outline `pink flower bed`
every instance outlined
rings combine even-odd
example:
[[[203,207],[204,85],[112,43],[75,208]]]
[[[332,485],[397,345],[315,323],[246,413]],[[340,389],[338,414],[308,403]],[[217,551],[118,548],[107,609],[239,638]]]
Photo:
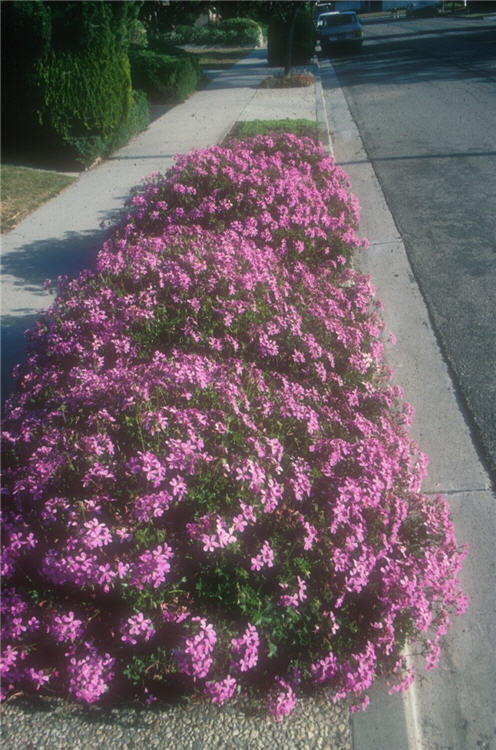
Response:
[[[410,640],[425,648],[428,666],[435,666],[451,616],[467,606],[456,577],[465,553],[456,543],[446,500],[420,493],[427,460],[407,436],[411,414],[382,359],[382,324],[369,279],[351,268],[358,208],[341,170],[308,139],[280,135],[209,149],[182,158],[166,177],[156,175],[131,200],[133,211],[99,253],[96,270],[62,283],[58,298],[30,333],[31,352],[9,404],[4,436],[3,563],[3,694],[21,690],[55,691],[89,703],[137,694],[150,701],[172,689],[201,692],[220,704],[242,693],[262,697],[277,720],[291,713],[300,694],[314,685],[332,684],[336,701],[350,698],[353,707],[367,704],[366,692],[378,674],[388,674],[392,690],[407,688],[412,679],[401,651]]]

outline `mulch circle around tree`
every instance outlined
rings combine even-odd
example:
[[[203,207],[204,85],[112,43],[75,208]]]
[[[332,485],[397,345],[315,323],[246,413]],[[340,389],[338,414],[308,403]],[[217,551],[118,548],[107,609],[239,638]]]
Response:
[[[264,79],[261,84],[261,88],[269,88],[273,89],[284,88],[294,88],[310,86],[315,82],[315,77],[310,73],[296,73],[288,75],[282,75],[270,76]]]

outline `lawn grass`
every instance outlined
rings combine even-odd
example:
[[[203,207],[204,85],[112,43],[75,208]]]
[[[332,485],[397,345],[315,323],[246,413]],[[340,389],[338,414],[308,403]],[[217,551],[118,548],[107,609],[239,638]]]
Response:
[[[241,139],[258,135],[267,135],[273,133],[290,133],[300,136],[308,136],[318,143],[320,126],[318,122],[306,119],[281,119],[277,120],[263,120],[237,121],[233,126],[225,139],[236,138]]]
[[[0,169],[1,191],[0,222],[0,229],[2,233],[10,230],[37,208],[59,193],[63,189],[76,180],[74,176],[51,171],[44,171],[23,167],[8,165],[2,165]]]

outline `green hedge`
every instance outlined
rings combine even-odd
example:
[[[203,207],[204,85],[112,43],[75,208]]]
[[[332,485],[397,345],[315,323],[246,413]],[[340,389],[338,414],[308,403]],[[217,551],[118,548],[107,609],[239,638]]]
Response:
[[[197,72],[199,79],[201,78],[202,72],[197,55],[192,54],[173,44],[163,35],[158,35],[150,38],[148,46],[150,51],[164,55],[179,57],[184,58],[188,58]],[[133,47],[129,52],[132,54]]]
[[[110,142],[122,128],[128,128],[133,106],[133,96],[130,68],[124,32],[126,21],[124,4],[99,2],[72,3],[13,2],[2,4],[2,20],[5,42],[2,49],[2,68],[3,150],[39,162],[86,165],[105,152]]]
[[[106,147],[106,152],[109,153],[127,144],[133,136],[147,128],[150,122],[149,105],[147,96],[145,92],[138,90],[133,90],[133,104],[127,121],[113,134]]]
[[[305,10],[298,10],[294,30],[292,57],[291,65],[300,65],[308,63],[314,54],[316,41],[315,30],[311,14]],[[282,21],[281,16],[274,16],[269,23],[268,32],[268,63],[272,66],[286,66],[288,57],[289,22]]]
[[[52,130],[64,140],[73,137],[98,134],[106,139],[128,119],[133,102],[129,61],[126,54],[113,45],[103,49],[87,51],[84,55],[71,52],[51,52],[46,60],[39,62],[35,69],[34,74],[44,90],[43,106],[39,114],[40,124]]]
[[[244,45],[261,45],[263,41],[263,36],[261,28],[259,24],[251,19],[247,18],[234,18],[221,21],[219,25],[222,31],[228,35],[229,42],[233,44]]]
[[[134,87],[145,91],[152,102],[178,102],[183,101],[194,92],[201,77],[198,67],[192,60],[190,56],[181,56],[161,54],[150,50],[135,48],[131,48],[129,54],[131,63],[132,77]]]
[[[260,25],[251,19],[241,18],[225,19],[219,23],[203,26],[177,25],[174,30],[165,33],[163,37],[167,42],[175,44],[208,44],[212,45],[221,44],[227,46],[249,46],[262,44],[263,36]]]
[[[105,157],[126,144],[133,136],[147,128],[150,122],[148,97],[143,91],[136,90],[132,91],[132,105],[127,119],[115,130],[107,136],[100,134],[70,135],[66,137],[62,143],[53,142],[51,145],[53,157],[65,164],[70,163],[85,167],[90,165],[99,157]]]

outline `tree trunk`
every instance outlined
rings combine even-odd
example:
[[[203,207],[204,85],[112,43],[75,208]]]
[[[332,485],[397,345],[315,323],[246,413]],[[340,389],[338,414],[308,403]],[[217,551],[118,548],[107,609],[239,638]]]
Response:
[[[287,60],[284,73],[287,77],[290,73],[292,65],[293,51],[293,46],[295,25],[296,21],[297,9],[295,8],[293,12],[289,30],[287,50]]]

